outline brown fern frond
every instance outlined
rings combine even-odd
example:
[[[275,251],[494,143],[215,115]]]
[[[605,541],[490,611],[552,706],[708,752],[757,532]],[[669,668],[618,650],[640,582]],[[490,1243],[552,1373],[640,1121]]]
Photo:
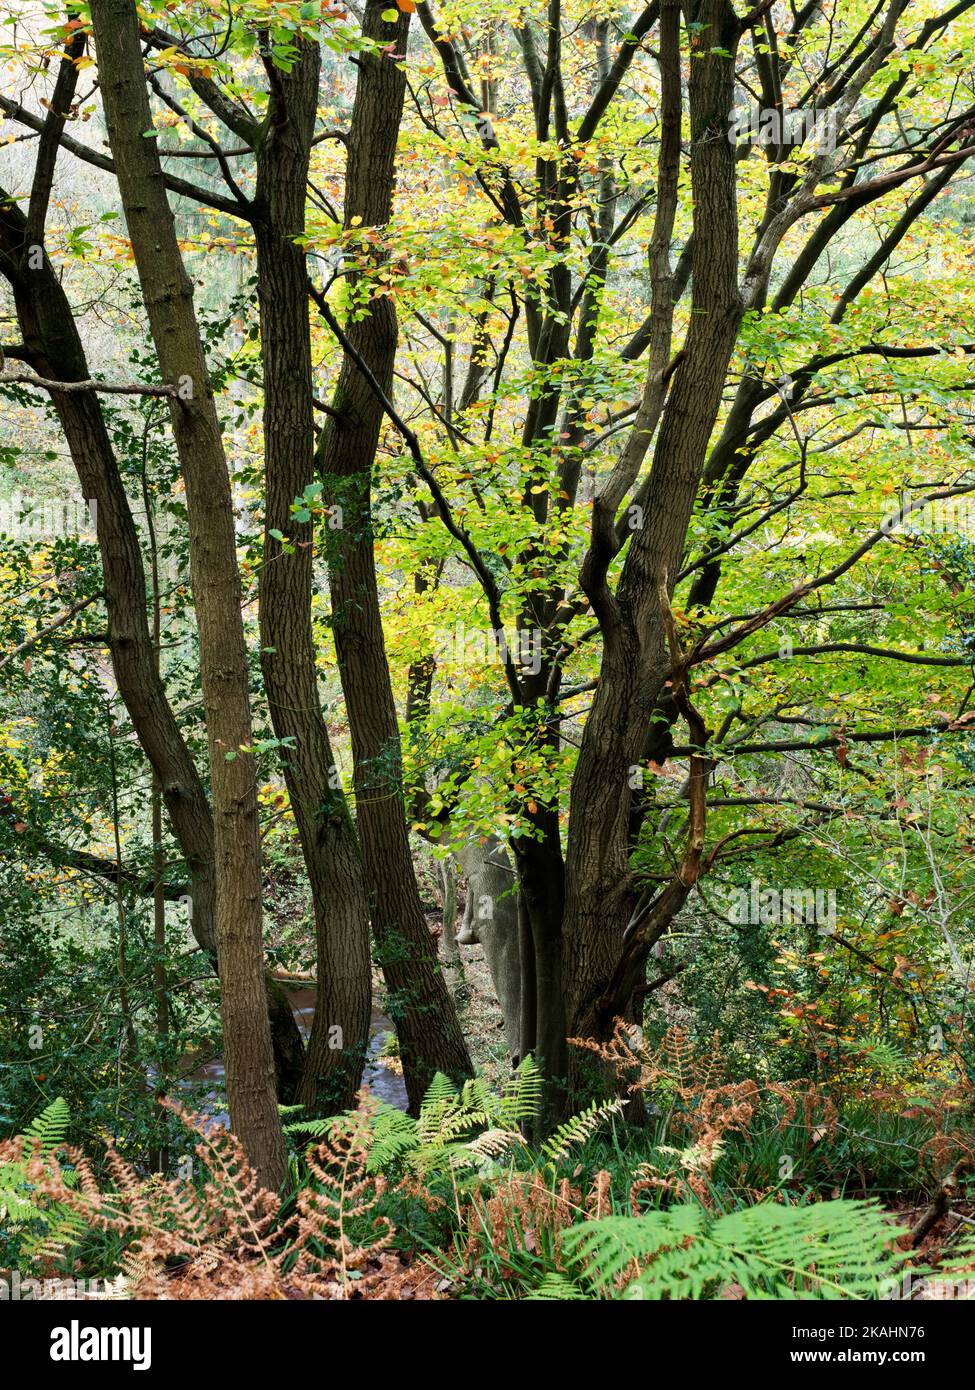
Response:
[[[104,1158],[111,1185],[103,1189],[87,1156],[73,1149],[67,1152],[72,1181],[57,1155],[34,1153],[28,1163],[37,1198],[56,1201],[80,1215],[89,1226],[113,1232],[125,1242],[121,1265],[131,1298],[256,1299],[431,1296],[425,1273],[408,1277],[400,1260],[386,1257],[393,1233],[391,1222],[374,1210],[385,1189],[384,1179],[365,1173],[370,1136],[367,1111],[351,1117],[346,1126],[307,1154],[311,1181],[297,1196],[297,1215],[286,1216],[279,1198],[261,1186],[236,1137],[223,1129],[211,1129],[206,1118],[169,1105],[198,1141],[194,1147],[206,1177],[201,1185],[182,1177],[144,1179],[109,1145]]]

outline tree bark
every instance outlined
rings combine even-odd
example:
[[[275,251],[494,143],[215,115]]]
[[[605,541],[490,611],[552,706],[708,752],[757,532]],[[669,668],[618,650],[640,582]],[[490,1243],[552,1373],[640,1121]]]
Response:
[[[509,1054],[516,1064],[521,1055],[521,971],[519,929],[519,907],[520,895],[516,873],[503,842],[497,836],[489,836],[483,843],[461,848],[456,855],[469,884],[461,932],[456,939],[462,944],[479,942],[482,946],[501,1011]]]
[[[298,1093],[303,1104],[317,1112],[352,1107],[361,1079],[372,1017],[368,902],[355,832],[338,776],[320,704],[311,618],[315,524],[296,520],[291,508],[314,478],[313,391],[305,255],[294,239],[304,232],[306,183],[318,101],[319,49],[304,41],[292,71],[275,73],[268,116],[256,140],[258,180],[254,211],[264,384],[265,504],[264,564],[261,571],[260,606],[263,675],[274,733],[292,744],[282,749],[283,770],[311,887],[316,929],[317,974],[316,1005],[304,1074]]]
[[[384,414],[383,406],[348,354],[343,360],[330,414],[316,454],[327,502],[341,508],[342,526],[332,533],[329,567],[334,633],[354,752],[357,822],[371,904],[377,955],[389,992],[389,1012],[396,1026],[410,1105],[415,1110],[436,1071],[457,1077],[471,1073],[470,1057],[422,909],[411,856],[405,816],[399,729],[384,641],[375,566],[370,483]],[[346,227],[383,225],[389,220],[395,173],[395,154],[405,90],[405,77],[386,49],[361,54],[349,137],[344,218]],[[366,314],[348,326],[348,337],[388,396],[391,389],[398,327],[392,301],[384,297],[373,300]],[[409,15],[387,24],[383,0],[369,0],[362,32],[397,53],[405,53]]]
[[[120,193],[162,379],[182,392],[171,404],[172,424],[186,490],[192,580],[199,631],[201,677],[209,747],[215,833],[216,931],[228,1100],[232,1124],[262,1182],[276,1189],[286,1176],[285,1144],[278,1112],[263,966],[261,856],[254,762],[249,752],[251,729],[247,662],[229,472],[194,309],[192,286],[183,264],[155,141],[145,135],[152,125],[139,36],[139,22],[133,0],[95,0],[91,8],[101,91]]]
[[[146,611],[146,583],[139,538],[98,399],[92,392],[51,392],[83,494],[93,507],[103,572],[109,648],[117,686],[142,747],[158,778],[169,817],[190,871],[190,925],[200,946],[216,959],[212,821],[202,781],[176,722],[157,669]],[[26,220],[12,201],[0,196],[0,269],[11,285],[25,352],[33,369],[51,379],[68,382],[89,379],[88,365],[66,294],[48,259],[30,258]]]
[[[738,240],[734,150],[727,137],[734,96],[734,57],[740,25],[728,0],[704,0],[693,8],[695,56],[690,66],[691,171],[695,256],[690,323],[679,368],[674,374],[654,454],[642,528],[634,530],[615,597],[590,572],[587,590],[602,624],[605,647],[600,679],[583,736],[570,798],[563,978],[569,1036],[597,1036],[604,1027],[598,1010],[623,951],[628,889],[628,825],[631,801],[631,768],[638,764],[655,702],[662,689],[669,662],[665,636],[665,597],[672,589],[742,313],[738,281]],[[575,1092],[582,1086],[577,1048],[570,1055],[570,1084]]]

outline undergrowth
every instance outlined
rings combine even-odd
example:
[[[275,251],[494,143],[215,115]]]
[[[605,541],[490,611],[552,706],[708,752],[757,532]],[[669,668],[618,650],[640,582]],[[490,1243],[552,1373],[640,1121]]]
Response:
[[[617,1074],[617,1094],[577,1112],[538,1145],[525,1138],[539,1112],[543,1079],[529,1057],[498,1090],[479,1076],[459,1087],[438,1075],[415,1118],[364,1094],[357,1110],[324,1120],[285,1114],[293,1150],[290,1189],[282,1196],[261,1189],[235,1137],[203,1117],[176,1111],[192,1139],[193,1154],[172,1178],[146,1177],[110,1146],[97,1160],[67,1143],[68,1108],[57,1101],[20,1137],[0,1143],[0,1206],[4,1218],[6,1262],[37,1273],[67,1272],[122,1279],[126,1296],[141,1298],[436,1298],[485,1299],[878,1298],[920,1266],[898,1209],[924,1202],[950,1163],[962,1200],[971,1157],[971,1098],[960,1082],[950,1108],[931,1106],[925,1096],[847,1096],[808,1084],[726,1079],[716,1051],[695,1047],[676,1029],[653,1050],[621,1023],[608,1044],[581,1043]],[[966,1239],[939,1261],[938,1278],[961,1278],[975,1258],[975,1241]],[[640,1101],[638,1124],[629,1101]]]

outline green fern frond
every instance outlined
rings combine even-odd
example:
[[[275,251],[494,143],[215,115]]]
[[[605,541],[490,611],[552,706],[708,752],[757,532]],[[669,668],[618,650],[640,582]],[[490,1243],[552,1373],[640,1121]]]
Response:
[[[429,1105],[424,1102],[417,1120],[418,1149],[422,1150],[438,1148],[471,1135],[472,1131],[489,1123],[488,1116],[484,1110],[471,1109],[464,1105],[460,1097],[454,1097],[450,1100]]]
[[[42,1200],[40,1205],[35,1196],[34,1186],[28,1177],[28,1161],[33,1154],[50,1155],[65,1144],[71,1116],[67,1102],[59,1096],[33,1119],[24,1132],[24,1156],[20,1161],[0,1164],[0,1222],[9,1229],[18,1228],[17,1239],[21,1255],[52,1260],[62,1255],[65,1246],[77,1243],[85,1228],[84,1222],[62,1204]],[[74,1186],[77,1177],[69,1172],[64,1172],[66,1185]]]
[[[298,1137],[325,1138],[330,1134],[334,1123],[334,1117],[330,1118],[301,1120],[284,1125],[284,1132],[289,1135]]]
[[[723,1288],[737,1284],[747,1297],[800,1299],[821,1298],[876,1299],[890,1286],[906,1256],[893,1247],[896,1233],[878,1202],[838,1200],[794,1208],[770,1202],[715,1217],[697,1205],[687,1204],[634,1217],[616,1216],[579,1224],[565,1233],[565,1249],[585,1264],[588,1272],[605,1291],[612,1291],[624,1274],[638,1268],[638,1276],[626,1284],[622,1297],[639,1299],[699,1299],[717,1296]]]
[[[485,1078],[481,1074],[465,1080],[461,1089],[459,1098],[462,1106],[468,1110],[484,1113],[492,1113],[497,1107],[497,1096]]]
[[[39,1214],[37,1208],[32,1204],[23,1187],[14,1181],[14,1176],[10,1171],[15,1165],[5,1165],[4,1169],[0,1170],[0,1221],[4,1226],[25,1223],[37,1218]]]
[[[552,1272],[545,1275],[539,1285],[525,1296],[526,1301],[576,1301],[585,1300],[587,1296],[577,1283],[560,1273]]]
[[[498,1098],[497,1121],[501,1127],[513,1128],[532,1119],[539,1113],[543,1092],[543,1077],[532,1056],[528,1055],[521,1062],[513,1074],[506,1082]]]
[[[416,1121],[402,1111],[384,1102],[379,1102],[371,1117],[371,1130],[372,1140],[366,1166],[367,1172],[374,1173],[383,1170],[416,1148],[419,1141]]]
[[[456,1085],[445,1075],[441,1073],[436,1073],[431,1082],[423,1098],[421,1109],[426,1107],[456,1099],[458,1094]]]
[[[65,1143],[70,1120],[70,1110],[67,1103],[62,1097],[58,1097],[34,1119],[24,1132],[29,1147],[39,1140],[41,1153],[49,1153]]]
[[[43,1224],[33,1231],[26,1231],[21,1238],[21,1252],[34,1260],[56,1261],[63,1256],[65,1247],[79,1243],[87,1228],[87,1223],[80,1215],[59,1204],[41,1212],[32,1208],[32,1215],[35,1219],[40,1217]]]
[[[487,1115],[482,1111],[468,1111],[458,1107],[451,1109],[445,1109],[439,1113],[422,1109],[416,1123],[417,1136],[416,1159],[416,1168],[425,1169],[435,1166],[448,1149],[461,1144],[472,1136],[472,1131],[487,1125]]]
[[[543,1144],[540,1151],[545,1162],[554,1166],[563,1161],[571,1150],[584,1144],[602,1125],[609,1117],[622,1111],[623,1102],[617,1099],[609,1102],[595,1102],[586,1109],[563,1122]]]
[[[911,1069],[912,1063],[906,1053],[890,1042],[879,1039],[854,1042],[838,1037],[837,1042],[840,1048],[862,1064],[871,1065],[886,1079],[894,1080],[904,1075]]]

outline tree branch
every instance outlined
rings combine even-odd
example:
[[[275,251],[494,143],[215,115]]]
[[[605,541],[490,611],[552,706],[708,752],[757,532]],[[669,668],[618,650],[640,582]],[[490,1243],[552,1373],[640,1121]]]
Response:
[[[67,624],[80,612],[104,596],[103,590],[98,592],[79,601],[67,610],[53,622],[17,646],[0,660],[0,671],[24,653],[51,634]]]

